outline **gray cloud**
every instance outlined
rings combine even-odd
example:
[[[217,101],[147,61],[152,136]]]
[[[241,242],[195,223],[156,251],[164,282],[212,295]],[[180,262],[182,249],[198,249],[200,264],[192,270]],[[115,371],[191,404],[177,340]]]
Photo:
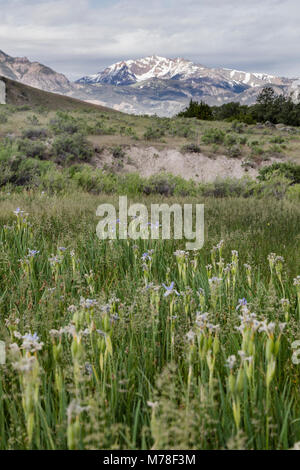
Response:
[[[154,0],[150,2],[143,0],[15,0],[6,1],[0,0],[0,49],[12,55],[26,55],[32,60],[37,60],[48,65],[72,78],[99,71],[103,67],[119,60],[155,54],[170,57],[180,56],[208,66],[221,66],[252,71],[259,71],[288,76],[300,76],[299,52],[300,34],[299,22],[300,14],[300,0],[253,0],[247,3],[235,0]]]

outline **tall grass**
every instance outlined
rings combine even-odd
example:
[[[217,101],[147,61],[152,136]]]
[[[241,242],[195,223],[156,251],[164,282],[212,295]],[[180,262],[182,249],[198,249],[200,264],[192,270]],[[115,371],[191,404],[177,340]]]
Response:
[[[0,366],[0,449],[210,449],[227,448],[272,449],[290,448],[300,441],[299,365],[293,364],[291,343],[299,337],[300,308],[299,303],[299,248],[300,208],[296,203],[263,199],[205,199],[205,203],[206,239],[204,248],[198,252],[184,253],[184,241],[100,241],[96,235],[96,208],[103,198],[81,193],[57,197],[35,191],[1,196],[0,207],[1,230],[0,235],[0,339],[6,342],[7,363]],[[160,198],[144,198],[147,204]],[[117,203],[113,196],[104,200]]]

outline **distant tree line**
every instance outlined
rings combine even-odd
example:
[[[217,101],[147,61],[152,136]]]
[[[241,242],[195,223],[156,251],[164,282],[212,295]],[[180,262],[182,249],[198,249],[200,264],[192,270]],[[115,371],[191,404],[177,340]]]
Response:
[[[191,100],[189,104],[183,111],[178,114],[179,117],[195,117],[204,120],[226,120],[230,121],[237,120],[249,124],[254,124],[258,122],[264,122],[268,121],[274,124],[282,123],[286,125],[296,126],[300,126],[300,103],[294,103],[290,96],[277,95],[272,87],[271,86],[263,88],[254,105],[243,105],[237,102],[232,102],[224,104],[220,106],[210,106],[202,101],[200,103],[196,101]]]

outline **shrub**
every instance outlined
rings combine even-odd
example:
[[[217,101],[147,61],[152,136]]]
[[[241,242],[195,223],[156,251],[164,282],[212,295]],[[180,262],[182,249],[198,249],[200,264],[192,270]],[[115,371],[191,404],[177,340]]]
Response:
[[[277,136],[273,137],[271,140],[270,138],[270,143],[279,144],[283,144],[285,141],[286,140],[282,137],[280,136]]]
[[[147,194],[160,194],[166,196],[170,196],[174,195],[179,196],[197,196],[197,183],[192,180],[187,181],[179,176],[175,176],[167,173],[160,174],[154,175],[144,181],[143,191]]]
[[[289,187],[290,181],[286,178],[284,176],[274,175],[274,176],[271,180],[265,181],[258,186],[256,190],[256,193],[264,197],[274,197],[277,199],[281,199],[285,196],[287,192]]]
[[[272,179],[277,176],[286,178],[292,184],[300,184],[300,166],[293,163],[287,162],[279,163],[281,162],[276,162],[271,165],[263,168],[259,170],[258,180],[263,181],[268,181]]]
[[[145,132],[143,136],[145,140],[155,140],[159,139],[165,135],[165,131],[163,129],[159,128],[148,127]]]
[[[30,124],[35,126],[39,125],[39,121],[36,115],[32,115],[34,116],[28,116],[27,119],[28,123],[30,123]]]
[[[195,134],[195,132],[190,127],[186,126],[179,126],[170,130],[170,135],[175,135],[179,137],[190,138],[192,138]]]
[[[87,126],[87,133],[91,135],[112,135],[116,133],[116,130],[112,127],[106,127],[103,121],[98,120],[91,126]]]
[[[252,148],[251,154],[255,156],[260,156],[264,154],[264,149],[262,147],[254,146]]]
[[[227,155],[231,158],[237,158],[242,155],[240,154],[242,153],[240,147],[237,145],[233,145],[233,146],[228,148],[227,151]]]
[[[44,139],[46,138],[48,134],[47,129],[41,128],[31,128],[24,130],[22,133],[22,137],[26,139],[36,140],[40,139]]]
[[[287,191],[287,195],[289,199],[294,200],[300,202],[300,184],[295,184],[291,186],[290,186]]]
[[[72,116],[67,113],[59,112],[57,112],[56,117],[50,121],[50,126],[55,134],[75,134],[82,130],[82,127],[78,121]]]
[[[229,146],[229,147],[237,144],[237,140],[236,136],[233,135],[229,133],[229,134],[226,135],[224,139],[224,144],[225,146]]]
[[[191,144],[187,144],[182,147],[182,152],[191,153],[201,153],[201,149],[200,146],[194,143],[189,143]]]
[[[239,141],[240,145],[246,145],[247,143],[247,138],[248,137],[244,136],[240,138]]]
[[[224,141],[225,137],[225,133],[221,130],[216,128],[212,128],[212,129],[207,130],[202,137],[202,141],[206,144],[210,144],[213,143],[218,144],[222,144]]]
[[[216,179],[215,182],[211,183],[202,184],[200,185],[202,193],[205,197],[211,196],[216,198],[233,197],[250,197],[254,192],[256,183],[252,180],[246,177],[240,179],[226,178],[228,179]]]
[[[238,133],[242,133],[243,131],[243,127],[244,127],[242,123],[237,120],[234,120],[232,123],[232,130],[233,130]]]
[[[0,151],[0,185],[10,184],[22,186],[25,185],[38,185],[40,181],[40,177],[52,168],[54,164],[48,161],[44,161],[42,162],[36,159],[24,157],[26,156],[16,154],[16,149],[13,145],[8,147],[3,147]]]
[[[155,175],[149,178],[144,188],[144,192],[147,194],[151,194],[156,193],[163,195],[170,196],[174,194],[175,184],[172,180],[172,176],[171,175],[163,174],[158,174],[160,175]]]
[[[76,183],[71,179],[66,177],[63,171],[57,169],[51,168],[46,172],[42,174],[39,178],[40,187],[48,192],[60,193],[64,191],[70,191],[76,189]]]
[[[24,140],[19,140],[18,144],[18,148],[21,153],[27,157],[34,158],[38,158],[42,160],[46,158],[47,156],[47,148],[46,146],[43,142],[39,141],[32,141],[28,139],[22,139]]]
[[[56,158],[58,162],[63,163],[68,163],[76,161],[83,161],[87,162],[91,159],[93,154],[91,144],[86,140],[84,136],[80,134],[66,135],[57,136],[53,143],[52,148],[52,153]]]
[[[112,148],[111,147],[111,152],[113,157],[117,159],[123,159],[125,156],[126,155],[124,151],[121,146],[116,146]]]
[[[4,124],[7,123],[8,119],[6,115],[2,113],[0,113],[0,124]]]

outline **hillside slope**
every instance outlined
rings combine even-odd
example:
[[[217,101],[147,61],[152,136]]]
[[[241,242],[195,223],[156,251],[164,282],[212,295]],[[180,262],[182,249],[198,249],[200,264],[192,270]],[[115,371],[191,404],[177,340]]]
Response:
[[[102,106],[59,94],[45,91],[21,83],[2,76],[0,74],[0,80],[6,84],[6,103],[18,106],[27,105],[31,107],[45,106],[50,110],[56,110],[61,109],[71,111],[75,109],[98,109],[104,111],[117,112],[107,107]]]

